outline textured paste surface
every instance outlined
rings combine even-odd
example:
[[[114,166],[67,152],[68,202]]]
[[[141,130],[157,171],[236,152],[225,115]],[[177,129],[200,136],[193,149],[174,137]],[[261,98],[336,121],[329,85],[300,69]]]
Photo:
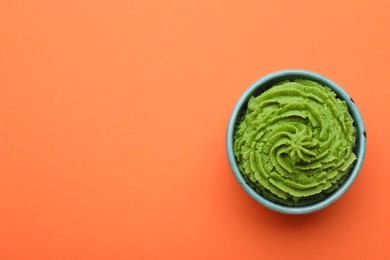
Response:
[[[235,154],[240,170],[247,182],[259,193],[271,200],[284,205],[306,205],[322,199],[340,185],[357,157],[353,152],[356,140],[356,131],[353,125],[353,120],[349,113],[345,102],[337,98],[335,93],[329,88],[309,80],[295,80],[293,81],[285,81],[275,85],[257,97],[252,96],[249,100],[247,109],[236,130],[234,144]]]

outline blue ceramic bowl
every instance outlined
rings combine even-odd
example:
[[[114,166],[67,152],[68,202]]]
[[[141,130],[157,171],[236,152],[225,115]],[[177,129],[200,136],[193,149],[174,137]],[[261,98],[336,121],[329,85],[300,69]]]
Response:
[[[336,83],[325,77],[316,73],[304,70],[282,70],[267,75],[257,81],[249,87],[239,99],[233,110],[228,124],[226,140],[226,147],[229,162],[235,176],[239,183],[249,195],[262,205],[272,210],[287,214],[304,214],[314,212],[324,208],[328,206],[342,196],[355,180],[361,168],[365,156],[366,148],[366,132],[362,118],[360,113],[352,98]],[[238,167],[234,152],[234,135],[235,127],[240,116],[245,111],[247,102],[252,95],[256,96],[280,81],[289,80],[294,79],[308,79],[329,87],[337,94],[338,98],[346,101],[349,111],[355,122],[357,143],[354,151],[357,157],[357,159],[346,180],[334,192],[330,193],[328,197],[316,203],[304,206],[287,206],[279,204],[269,200],[258,193],[248,185]]]

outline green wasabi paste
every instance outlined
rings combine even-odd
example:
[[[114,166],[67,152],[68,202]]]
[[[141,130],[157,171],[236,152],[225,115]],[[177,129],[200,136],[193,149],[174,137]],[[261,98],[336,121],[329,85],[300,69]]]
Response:
[[[275,85],[258,96],[252,96],[249,100],[247,108],[235,132],[234,147],[236,159],[240,170],[249,185],[259,193],[271,200],[280,204],[292,206],[305,205],[319,201],[337,188],[345,179],[356,158],[353,151],[356,143],[356,131],[345,101],[340,100],[330,88],[309,80],[299,79],[292,81],[285,81]]]

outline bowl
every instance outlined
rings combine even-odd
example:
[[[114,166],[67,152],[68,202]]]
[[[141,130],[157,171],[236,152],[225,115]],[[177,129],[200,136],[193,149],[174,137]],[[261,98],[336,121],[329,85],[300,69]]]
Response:
[[[305,70],[281,70],[267,75],[256,81],[245,91],[236,104],[231,114],[228,124],[226,138],[226,146],[229,163],[235,177],[244,190],[254,199],[259,203],[267,208],[277,212],[288,214],[305,214],[314,212],[322,209],[328,206],[337,200],[345,193],[355,180],[362,166],[366,151],[366,132],[362,117],[355,103],[348,93],[337,84],[331,80],[317,73]],[[323,199],[312,204],[300,206],[288,206],[276,203],[266,198],[254,190],[245,180],[239,169],[234,152],[234,137],[236,126],[242,115],[246,109],[248,100],[252,95],[257,96],[277,83],[287,80],[293,80],[295,79],[308,79],[330,88],[335,92],[338,98],[345,101],[347,105],[350,114],[354,120],[354,126],[356,129],[356,145],[354,151],[357,158],[352,167],[347,174],[346,178],[338,188]]]

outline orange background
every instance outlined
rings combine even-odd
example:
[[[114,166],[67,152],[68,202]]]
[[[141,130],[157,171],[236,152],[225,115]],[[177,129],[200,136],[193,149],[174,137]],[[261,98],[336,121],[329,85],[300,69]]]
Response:
[[[389,259],[390,213],[389,117],[390,1],[289,1],[209,1],[145,1],[141,0],[113,1],[15,1],[0,1],[0,259],[239,259],[334,259]],[[357,102],[365,121],[368,138],[366,159],[360,174],[348,192],[334,204],[320,212],[302,216],[288,216],[269,211],[250,198],[237,183],[229,167],[225,150],[225,132],[230,112],[243,91],[257,79],[270,72],[288,68],[302,68],[320,73],[339,83]]]

